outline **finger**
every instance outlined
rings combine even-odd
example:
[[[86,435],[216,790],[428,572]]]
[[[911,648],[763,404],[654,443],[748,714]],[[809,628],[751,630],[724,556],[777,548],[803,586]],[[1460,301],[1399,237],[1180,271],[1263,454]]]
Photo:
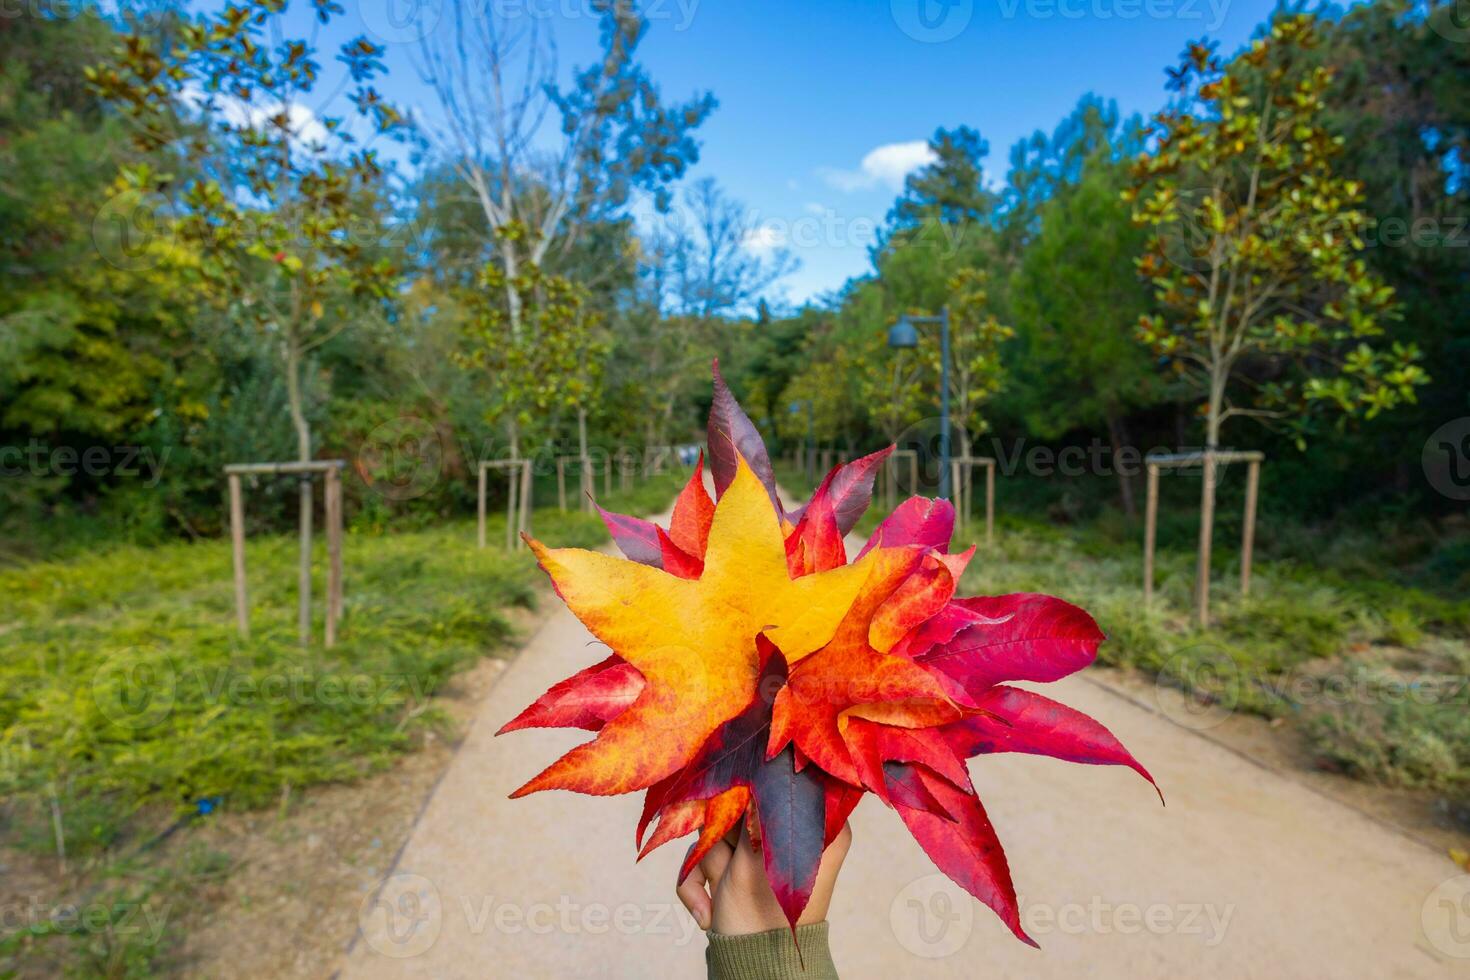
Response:
[[[706,878],[701,866],[695,866],[683,882],[677,885],[676,893],[680,901],[702,929],[708,930],[712,914],[712,903],[710,895],[706,890]]]
[[[696,867],[691,869],[687,878],[676,887],[676,893],[684,905],[702,929],[708,929],[712,920],[712,895],[729,862],[731,848],[722,841],[715,844]]]
[[[700,867],[708,883],[708,890],[712,896],[729,866],[735,852],[731,845],[722,841],[711,848],[702,860]]]

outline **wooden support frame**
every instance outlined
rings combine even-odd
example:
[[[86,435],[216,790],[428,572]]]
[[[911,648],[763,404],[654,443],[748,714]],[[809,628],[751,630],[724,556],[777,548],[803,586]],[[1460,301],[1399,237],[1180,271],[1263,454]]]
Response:
[[[531,460],[524,458],[510,458],[499,460],[481,460],[478,465],[477,494],[477,546],[482,549],[487,546],[487,488],[489,470],[505,471],[507,476],[507,493],[506,550],[515,550],[524,546],[520,534],[529,533],[531,524],[532,466]]]
[[[619,475],[619,485],[621,490],[626,492],[630,489],[632,481],[637,475],[639,463],[639,454],[631,448],[625,447],[617,452]]]
[[[296,476],[303,482],[300,505],[304,511],[301,521],[300,562],[298,578],[298,641],[305,647],[310,641],[311,585],[310,563],[312,543],[309,513],[313,500],[311,481],[317,474],[323,477],[323,499],[328,558],[324,643],[328,649],[335,645],[343,612],[343,517],[341,475],[346,466],[346,460],[322,460],[303,462],[230,464],[224,467],[228,488],[237,630],[242,639],[248,639],[250,634],[247,578],[246,574],[243,476]]]
[[[951,483],[953,490],[958,527],[961,531],[967,527],[972,510],[973,472],[977,465],[986,470],[985,517],[986,536],[985,543],[987,548],[994,545],[995,492],[996,459],[992,457],[980,457],[968,456],[951,459]]]
[[[559,510],[563,512],[567,510],[566,467],[567,461],[575,461],[578,465],[580,492],[579,509],[590,514],[592,508],[592,497],[595,493],[595,471],[592,457],[574,454],[556,456],[555,461],[557,480]],[[610,469],[605,467],[607,490],[611,493],[611,478]]]
[[[885,511],[892,511],[897,503],[897,486],[900,460],[907,459],[909,474],[909,492],[913,493],[918,486],[918,454],[917,450],[895,449],[890,455],[883,469],[884,481],[884,497]]]
[[[1240,580],[1241,596],[1249,595],[1258,497],[1260,468],[1265,456],[1259,451],[1205,451],[1176,454],[1152,454],[1146,457],[1147,481],[1144,552],[1144,602],[1147,607],[1153,600],[1159,474],[1162,469],[1203,467],[1203,479],[1218,484],[1219,467],[1242,461],[1248,465],[1242,536]],[[1211,539],[1201,537],[1194,592],[1197,622],[1201,625],[1208,624],[1209,606]],[[1213,515],[1201,513],[1201,526],[1212,522]]]
[[[643,471],[645,476],[662,474],[666,461],[674,454],[673,446],[666,445],[662,446],[650,446],[645,448],[644,455]]]

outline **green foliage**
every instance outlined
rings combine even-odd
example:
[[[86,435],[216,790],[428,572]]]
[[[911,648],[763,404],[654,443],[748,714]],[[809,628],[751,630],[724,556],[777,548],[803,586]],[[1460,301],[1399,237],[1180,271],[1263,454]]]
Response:
[[[1145,234],[1133,226],[1127,206],[1118,199],[1125,181],[1122,166],[1092,157],[1075,186],[1064,186],[1041,206],[1037,233],[1023,253],[1011,289],[1018,339],[1010,359],[1021,401],[1014,408],[1023,413],[1028,430],[1044,438],[1055,438],[1075,429],[1115,423],[1127,410],[1157,401],[1161,394],[1150,358],[1131,335],[1137,320],[1151,309],[1145,287],[1132,274],[1132,258],[1142,250]]]
[[[85,71],[96,94],[131,123],[134,144],[145,153],[173,157],[169,171],[142,162],[122,167],[113,190],[128,214],[146,213],[199,258],[197,262],[170,262],[170,273],[197,279],[236,324],[278,336],[299,460],[311,458],[312,447],[301,391],[303,359],[364,312],[363,302],[389,299],[401,272],[381,248],[382,171],[374,149],[361,147],[350,123],[314,101],[326,90],[313,41],[287,36],[285,5],[273,0],[249,0],[179,22],[176,36],[158,40],[141,28],[124,36],[112,61]],[[381,48],[360,35],[342,44],[338,53],[355,113],[375,134],[397,134],[405,122],[371,85],[384,70]],[[341,7],[321,2],[314,8],[318,24],[328,24]]]
[[[1128,199],[1136,202],[1135,218],[1153,231],[1138,265],[1164,312],[1140,318],[1139,336],[1207,398],[1207,446],[1217,446],[1221,424],[1235,414],[1280,420],[1293,425],[1304,443],[1306,411],[1314,406],[1369,417],[1414,397],[1414,388],[1427,382],[1415,346],[1384,338],[1387,323],[1397,317],[1393,289],[1372,273],[1362,255],[1367,217],[1359,208],[1363,186],[1333,170],[1342,143],[1323,124],[1333,72],[1310,63],[1308,53],[1319,43],[1319,25],[1311,15],[1280,15],[1248,49],[1226,65],[1206,43],[1192,44],[1170,77],[1182,104],[1156,115],[1157,147],[1137,160]],[[1233,401],[1231,382],[1245,376],[1252,395]]]
[[[1133,532],[1118,539],[1102,524],[1064,531],[1023,517],[1006,517],[997,536],[996,553],[973,562],[962,586],[983,594],[1035,590],[1058,595],[1093,611],[1109,639],[1099,651],[1103,662],[1143,669],[1165,686],[1181,688],[1224,709],[1292,720],[1300,737],[1325,762],[1360,776],[1399,785],[1421,786],[1461,798],[1470,796],[1470,737],[1465,727],[1470,691],[1463,679],[1470,661],[1470,603],[1462,597],[1447,601],[1377,576],[1346,576],[1287,560],[1257,561],[1250,598],[1242,599],[1224,589],[1215,598],[1220,612],[1213,628],[1200,631],[1189,624],[1193,565],[1186,534],[1157,554],[1158,582],[1153,609],[1139,609],[1139,541]],[[1422,609],[1447,602],[1436,625],[1420,618]]]
[[[508,280],[500,264],[492,261],[484,266],[474,286],[457,297],[467,314],[464,329],[469,350],[458,352],[458,363],[489,376],[492,395],[484,414],[490,423],[504,422],[517,435],[528,432],[535,422],[594,401],[608,344],[600,338],[598,317],[586,309],[587,291],[564,277],[546,275],[537,264],[522,267],[513,280]],[[516,238],[525,231],[514,223],[497,230],[498,239]]]
[[[891,228],[898,232],[931,222],[955,226],[978,224],[988,221],[998,204],[997,195],[986,186],[984,162],[989,153],[989,143],[973,128],[963,125],[950,130],[939,128],[929,142],[932,160],[905,178],[904,192],[896,201],[888,217]]]
[[[90,905],[103,908],[177,907],[206,868],[180,866],[149,851],[161,827],[192,816],[202,798],[234,811],[273,805],[283,794],[324,782],[352,781],[386,766],[446,721],[434,701],[454,674],[487,654],[504,654],[515,634],[507,611],[534,605],[542,577],[528,553],[474,548],[474,525],[462,523],[406,534],[349,533],[346,540],[347,595],[342,637],[333,650],[299,648],[294,637],[295,541],[285,537],[252,538],[248,550],[253,636],[244,642],[234,632],[229,543],[218,541],[150,547],[120,546],[64,561],[33,563],[0,574],[0,785],[6,844],[48,854],[58,850],[52,812],[59,816],[67,860],[91,877]],[[92,928],[61,931],[44,922],[0,936],[0,971],[13,954],[110,977],[154,975],[172,940],[121,929],[99,920]],[[595,516],[542,510],[535,513],[537,532],[567,545],[599,546],[607,533]],[[603,502],[635,514],[666,505],[681,481],[668,474]],[[492,517],[490,541],[503,539],[503,523]]]

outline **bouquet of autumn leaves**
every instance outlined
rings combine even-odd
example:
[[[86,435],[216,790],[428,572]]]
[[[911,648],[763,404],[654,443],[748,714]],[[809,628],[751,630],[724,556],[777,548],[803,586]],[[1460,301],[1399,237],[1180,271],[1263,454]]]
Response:
[[[598,732],[515,791],[513,798],[549,788],[604,795],[646,791],[636,839],[643,855],[669,840],[698,833],[680,872],[680,882],[742,819],[760,848],[769,883],[793,929],[813,889],[821,857],[865,792],[892,808],[940,870],[995,911],[1012,931],[1027,943],[1005,854],[970,780],[965,759],[995,752],[1034,753],[1082,763],[1125,765],[1153,779],[1102,725],[1080,712],[1007,682],[1052,682],[1090,664],[1104,636],[1088,613],[1057,598],[1036,594],[959,598],[955,587],[975,550],[949,552],[955,512],[947,501],[912,497],[897,508],[850,561],[844,540],[865,510],[888,449],[832,469],[806,505],[787,511],[778,495],[766,447],[716,369],[707,442],[716,500],[704,488],[702,458],[674,506],[669,528],[603,511],[603,518],[626,558],[528,541],[563,601],[612,654],[555,686],[501,730],[568,726]]]

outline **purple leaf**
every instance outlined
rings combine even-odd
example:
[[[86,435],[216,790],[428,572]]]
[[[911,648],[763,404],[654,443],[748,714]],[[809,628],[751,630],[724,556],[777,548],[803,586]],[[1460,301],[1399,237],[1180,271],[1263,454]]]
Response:
[[[768,881],[793,931],[814,887],[825,845],[826,813],[826,789],[813,766],[808,766],[799,773],[794,770],[794,750],[789,746],[756,770],[753,788],[755,804],[760,822],[763,856]]]
[[[660,568],[664,567],[658,526],[648,521],[607,511],[599,506],[598,511],[618,547],[632,561]]]
[[[718,499],[735,478],[739,458],[743,458],[752,471],[766,488],[778,515],[783,512],[777,493],[772,467],[766,448],[758,430],[735,399],[721,375],[717,361],[713,365],[714,383],[714,396],[708,420],[707,435],[711,470]]]

